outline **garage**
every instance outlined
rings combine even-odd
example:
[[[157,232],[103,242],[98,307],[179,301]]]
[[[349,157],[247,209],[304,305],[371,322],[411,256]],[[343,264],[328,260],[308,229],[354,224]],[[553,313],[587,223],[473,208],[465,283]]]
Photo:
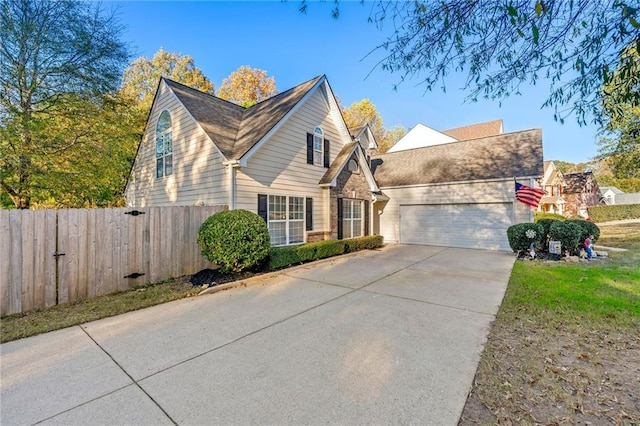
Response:
[[[513,224],[513,203],[459,203],[455,204],[437,204],[399,205],[399,242],[406,244],[421,244],[454,247],[502,250],[510,251],[506,232],[507,228]]]

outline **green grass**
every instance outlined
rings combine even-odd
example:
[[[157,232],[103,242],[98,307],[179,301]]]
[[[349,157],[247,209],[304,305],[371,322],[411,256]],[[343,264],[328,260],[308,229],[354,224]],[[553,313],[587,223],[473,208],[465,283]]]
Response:
[[[509,296],[505,301],[505,308],[512,306],[526,306],[532,309],[540,309],[560,315],[570,314],[574,313],[595,318],[619,318],[623,321],[630,316],[640,317],[640,250],[621,253],[612,253],[610,259],[576,263],[520,262],[515,263],[509,286]]]
[[[43,310],[11,315],[2,318],[0,326],[0,342],[3,343],[14,340],[64,328],[140,309],[194,295],[199,292],[201,288],[194,288],[185,278],[173,281],[157,284],[127,291],[54,306]]]
[[[606,225],[600,226],[601,234],[599,239],[595,245],[597,251],[598,245],[610,246],[611,247],[631,249],[633,250],[640,249],[640,223],[629,223],[631,224],[617,225]]]

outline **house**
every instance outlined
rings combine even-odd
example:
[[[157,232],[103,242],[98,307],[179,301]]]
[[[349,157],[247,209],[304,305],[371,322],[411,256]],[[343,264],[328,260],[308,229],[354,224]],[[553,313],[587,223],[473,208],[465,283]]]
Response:
[[[388,152],[394,152],[448,143],[459,141],[475,139],[502,134],[503,130],[502,120],[496,120],[488,122],[475,124],[447,130],[441,132],[419,123],[403,136]]]
[[[509,250],[505,229],[512,224],[533,219],[530,208],[515,201],[513,177],[530,182],[542,174],[542,146],[540,129],[373,156],[368,162],[368,154],[377,146],[369,126],[347,129],[327,77],[322,75],[248,108],[236,105],[167,79],[160,80],[126,188],[127,204],[132,207],[175,205],[226,205],[230,209],[245,209],[259,214],[267,223],[273,245],[289,245],[325,239],[341,239],[381,232],[387,241],[436,244]],[[413,234],[416,224],[429,232]],[[438,239],[429,231],[452,237]]]
[[[595,177],[591,171],[581,173],[570,173],[564,174],[565,185],[563,195],[565,201],[564,210],[564,215],[568,217],[577,217],[588,218],[587,207],[600,204],[600,191]]]
[[[612,186],[613,187],[600,187],[601,194],[603,202],[608,205],[615,205],[640,204],[640,192],[630,193],[626,193],[616,187]]]
[[[540,188],[546,191],[548,194],[542,197],[537,211],[562,215],[563,215],[565,201],[563,197],[564,186],[566,185],[562,172],[557,169],[553,161],[545,161],[543,168],[543,176],[540,182]]]
[[[372,158],[372,167],[377,184],[388,200],[374,201],[374,210],[380,214],[374,217],[374,232],[384,235],[385,240],[413,244],[427,244],[458,247],[510,250],[506,236],[506,229],[513,224],[532,221],[531,207],[514,201],[514,178],[531,186],[534,178],[539,178],[542,171],[542,137],[540,129],[530,130],[383,154]]]

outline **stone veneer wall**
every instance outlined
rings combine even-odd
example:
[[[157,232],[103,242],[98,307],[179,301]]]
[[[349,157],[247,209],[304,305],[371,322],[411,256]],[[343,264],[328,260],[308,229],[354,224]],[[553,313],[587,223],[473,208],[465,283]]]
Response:
[[[330,197],[330,210],[331,214],[330,221],[330,234],[329,239],[337,239],[338,223],[337,198],[359,199],[360,200],[371,201],[371,190],[362,169],[363,165],[359,165],[359,171],[355,173],[349,172],[346,166],[339,175],[336,180],[336,186],[331,188]],[[356,153],[349,159],[357,159]],[[363,220],[365,215],[363,211]]]

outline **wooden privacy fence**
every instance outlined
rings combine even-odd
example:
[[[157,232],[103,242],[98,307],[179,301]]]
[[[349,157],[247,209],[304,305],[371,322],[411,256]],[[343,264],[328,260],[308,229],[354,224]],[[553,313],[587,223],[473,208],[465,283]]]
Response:
[[[4,316],[128,289],[143,284],[191,274],[212,266],[202,255],[196,241],[199,227],[210,215],[226,209],[226,206],[187,206],[183,207],[158,207],[138,209],[124,208],[40,210],[0,210],[0,314]]]

